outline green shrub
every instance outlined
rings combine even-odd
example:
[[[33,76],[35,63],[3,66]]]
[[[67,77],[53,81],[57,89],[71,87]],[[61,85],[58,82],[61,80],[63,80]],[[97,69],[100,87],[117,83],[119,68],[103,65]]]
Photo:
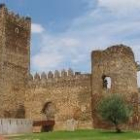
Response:
[[[112,122],[110,123],[114,124],[115,128],[116,128],[116,132],[121,132],[121,130],[118,125],[122,123],[124,123],[128,121],[130,116],[132,115],[132,106],[131,106],[127,103],[125,102],[123,97],[117,94],[111,94],[113,95],[109,95],[103,98],[99,103],[97,109],[98,112],[102,118],[104,120],[108,122]]]

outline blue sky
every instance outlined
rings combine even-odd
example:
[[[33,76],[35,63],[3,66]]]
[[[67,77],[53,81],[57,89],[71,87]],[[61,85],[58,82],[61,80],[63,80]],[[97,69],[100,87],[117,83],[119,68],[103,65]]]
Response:
[[[140,61],[140,0],[0,0],[0,2],[6,3],[7,7],[11,10],[25,16],[31,16],[32,20],[32,26],[31,55],[31,70],[33,73],[37,71],[39,72],[52,70],[53,71],[56,69],[61,70],[64,68],[66,69],[71,68],[75,70],[75,71],[90,72],[90,51],[97,49],[104,49],[111,45],[116,44],[125,44],[131,47],[135,53],[136,61]]]

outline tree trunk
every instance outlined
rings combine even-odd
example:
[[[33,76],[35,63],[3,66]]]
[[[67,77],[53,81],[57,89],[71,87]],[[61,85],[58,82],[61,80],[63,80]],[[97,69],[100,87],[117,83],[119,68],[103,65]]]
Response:
[[[121,130],[117,124],[115,124],[115,128],[117,133],[121,133]]]

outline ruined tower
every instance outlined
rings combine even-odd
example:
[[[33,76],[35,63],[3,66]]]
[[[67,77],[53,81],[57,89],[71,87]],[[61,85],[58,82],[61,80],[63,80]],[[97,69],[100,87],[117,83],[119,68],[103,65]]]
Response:
[[[6,118],[10,117],[15,118],[19,118],[24,117],[24,101],[25,89],[27,81],[27,75],[29,74],[30,64],[30,35],[31,23],[31,19],[27,17],[19,17],[19,15],[16,15],[11,12],[9,12],[5,5],[1,3],[0,8],[0,103],[1,103],[0,107],[1,113],[0,112],[0,117],[6,117]]]
[[[133,52],[130,47],[129,47],[122,45],[117,45],[110,47],[103,51],[93,51],[92,54],[92,95],[93,119],[93,123],[94,127],[99,127],[100,125],[100,121],[98,121],[98,118],[96,112],[96,104],[102,96],[105,96],[110,94],[114,94],[116,93],[122,95],[129,101],[133,104],[135,108],[134,113],[134,118],[135,122],[138,117],[138,95],[137,76],[137,68]],[[108,86],[109,82],[111,84]]]

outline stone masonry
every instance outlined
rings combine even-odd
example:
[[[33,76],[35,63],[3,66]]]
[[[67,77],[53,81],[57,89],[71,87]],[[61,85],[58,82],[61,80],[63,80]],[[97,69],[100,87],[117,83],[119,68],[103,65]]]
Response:
[[[103,125],[99,119],[96,113],[96,103],[100,100],[102,96],[106,96],[110,94],[116,94],[114,93],[120,94],[125,97],[127,101],[131,102],[134,106],[134,116],[132,121],[130,122],[133,124],[138,123],[138,115],[139,117],[138,110],[138,96],[137,77],[137,66],[135,60],[134,55],[130,47],[129,47],[122,45],[115,45],[103,51],[98,50],[92,52],[92,87],[91,85],[92,91],[92,99],[93,123],[94,127],[99,127],[99,125]],[[111,80],[111,86],[110,88],[104,87],[104,83],[106,79],[104,78],[109,77]]]
[[[55,71],[55,75],[51,72],[49,72],[47,76],[45,73],[41,73],[41,78],[39,74],[35,74],[34,77],[30,74],[30,79],[28,84],[28,88],[26,96],[25,107],[27,108],[26,113],[26,117],[29,118],[36,120],[42,120],[46,119],[46,117],[41,111],[46,103],[49,102],[53,103],[55,107],[55,129],[66,129],[66,125],[69,120],[73,119],[78,122],[77,128],[90,128],[92,127],[91,110],[91,92],[90,83],[91,75],[89,74],[77,74],[75,75],[73,71],[70,69],[67,73],[64,69],[61,73],[61,76],[59,71]]]
[[[91,74],[82,74],[79,72],[74,72],[71,68],[67,71],[63,70],[60,72],[56,70],[54,73],[50,71],[48,74],[44,72],[41,74],[36,73],[35,75],[30,74],[30,41],[31,19],[28,17],[20,17],[8,11],[5,5],[1,4],[0,7],[0,112],[0,118],[24,118],[31,119],[34,121],[47,120],[51,120],[55,121],[54,130],[66,130],[71,121],[75,126],[77,128],[91,128],[108,127],[98,117],[96,110],[96,106],[99,100],[104,96],[117,93],[122,95],[130,102],[134,105],[134,115],[131,121],[131,125],[135,125],[139,121],[138,104],[138,98],[137,76],[136,78],[137,71],[137,67],[135,61],[134,55],[130,47],[122,45],[118,45],[110,47],[105,50],[93,51],[91,59],[92,63],[92,70]],[[107,80],[110,79],[110,88],[108,85],[109,81]]]
[[[27,78],[29,73],[30,55],[30,30],[31,22],[30,18],[26,17],[27,18],[22,18],[8,11],[4,4],[1,4],[0,7],[0,104],[1,102],[0,109],[1,110],[0,117],[10,118],[8,117],[16,117],[21,118],[19,117],[24,117],[24,103],[25,87],[27,83]],[[21,110],[22,108],[23,112],[21,113],[20,109]]]

